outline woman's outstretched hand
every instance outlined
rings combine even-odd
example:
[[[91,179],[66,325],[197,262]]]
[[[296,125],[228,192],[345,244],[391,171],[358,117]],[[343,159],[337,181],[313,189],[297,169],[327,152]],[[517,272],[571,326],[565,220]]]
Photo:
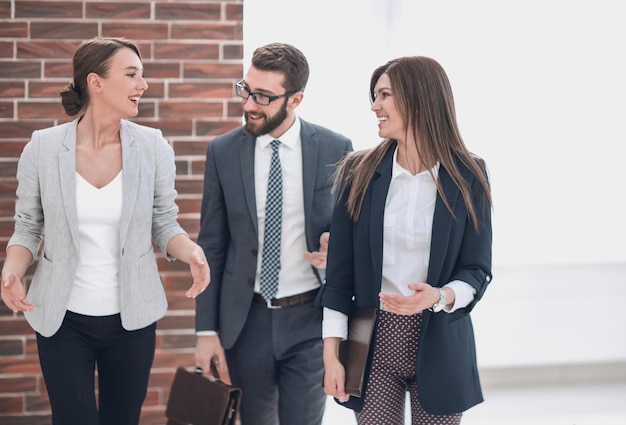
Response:
[[[202,248],[197,247],[192,253],[189,263],[191,273],[193,280],[192,285],[186,292],[186,297],[194,298],[205,290],[208,286],[210,282],[210,269]]]
[[[14,273],[3,273],[1,280],[1,295],[2,299],[9,309],[16,313],[26,311],[30,313],[36,306],[27,300],[22,280]]]
[[[419,283],[409,283],[408,288],[413,291],[412,294],[406,296],[398,294],[380,292],[379,298],[383,304],[385,310],[396,314],[405,315],[411,315],[432,307],[439,299],[439,294],[438,290],[427,283],[421,282]]]

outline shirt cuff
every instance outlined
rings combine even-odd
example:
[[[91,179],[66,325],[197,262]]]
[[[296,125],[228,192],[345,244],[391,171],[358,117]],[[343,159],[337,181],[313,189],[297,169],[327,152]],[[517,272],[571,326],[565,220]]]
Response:
[[[348,316],[338,311],[325,307],[323,310],[322,333],[322,338],[337,337],[343,340],[347,339],[348,331]]]
[[[196,331],[196,335],[199,336],[213,336],[218,334],[217,331],[206,330],[204,331]]]
[[[455,301],[451,308],[445,307],[444,311],[448,313],[452,313],[457,310],[465,307],[471,303],[474,299],[474,296],[476,292],[474,288],[466,282],[460,280],[456,280],[444,285],[451,289],[455,294]]]

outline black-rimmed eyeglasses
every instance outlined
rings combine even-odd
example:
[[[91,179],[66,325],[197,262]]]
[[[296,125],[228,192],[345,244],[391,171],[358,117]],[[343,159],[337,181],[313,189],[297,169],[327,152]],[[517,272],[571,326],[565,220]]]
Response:
[[[265,94],[259,93],[255,93],[250,91],[243,81],[236,82],[236,91],[237,95],[246,100],[250,97],[252,97],[255,103],[262,106],[268,106],[271,102],[280,98],[287,97],[301,90],[295,90],[285,93],[281,95],[270,96]]]

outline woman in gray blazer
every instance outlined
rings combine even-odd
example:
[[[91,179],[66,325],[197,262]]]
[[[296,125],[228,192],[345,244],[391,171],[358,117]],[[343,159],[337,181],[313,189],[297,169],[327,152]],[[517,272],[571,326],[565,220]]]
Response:
[[[169,260],[178,259],[190,265],[193,283],[186,296],[195,297],[209,285],[210,271],[202,249],[188,237],[177,221],[174,153],[160,131],[124,120],[137,115],[139,100],[148,86],[143,77],[143,67],[137,45],[125,39],[95,38],[80,46],[73,57],[74,80],[61,94],[64,107],[69,116],[79,116],[70,122],[34,132],[19,160],[15,231],[8,244],[6,261],[2,270],[1,291],[3,301],[14,312],[23,312],[36,333],[40,361],[52,409],[53,424],[109,425],[138,424],[154,354],[156,321],[165,314],[167,303],[157,267],[152,241]],[[38,256],[43,241],[43,248],[27,295],[23,281],[28,268]],[[98,370],[98,401],[95,397],[94,371]]]

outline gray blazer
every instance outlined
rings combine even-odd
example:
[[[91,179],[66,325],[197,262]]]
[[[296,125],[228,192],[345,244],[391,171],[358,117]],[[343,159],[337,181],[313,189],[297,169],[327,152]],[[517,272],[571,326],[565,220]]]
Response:
[[[245,132],[244,127],[239,127],[209,142],[207,152],[201,219],[201,227],[197,241],[204,250],[211,269],[211,285],[196,298],[196,331],[215,330],[219,332],[222,345],[228,349],[233,346],[245,323],[252,300],[256,273],[258,249],[258,236],[254,173],[254,154],[256,138]],[[334,203],[331,189],[335,164],[349,151],[353,149],[350,139],[323,127],[301,120],[301,131],[305,225],[307,247],[308,251],[318,251],[320,234],[330,230],[330,221]],[[315,329],[318,334],[307,337],[320,337],[321,324]],[[317,269],[313,268],[313,272],[320,279]]]
[[[25,246],[36,259],[44,236],[45,240],[40,259],[27,294],[27,299],[36,305],[34,311],[25,313],[26,318],[34,330],[47,337],[52,335],[59,329],[64,317],[73,285],[80,254],[77,221],[76,190],[76,133],[78,118],[70,122],[34,132],[30,141],[25,147],[19,161],[17,175],[18,180],[15,231],[8,244]],[[172,237],[185,232],[177,222],[178,208],[175,202],[177,193],[174,187],[175,167],[173,151],[159,130],[122,120],[120,132],[123,162],[123,205],[120,232],[120,275],[119,290],[122,325],[127,330],[140,329],[163,317],[167,308],[167,302],[158,271],[152,241],[166,255],[166,246]]]

